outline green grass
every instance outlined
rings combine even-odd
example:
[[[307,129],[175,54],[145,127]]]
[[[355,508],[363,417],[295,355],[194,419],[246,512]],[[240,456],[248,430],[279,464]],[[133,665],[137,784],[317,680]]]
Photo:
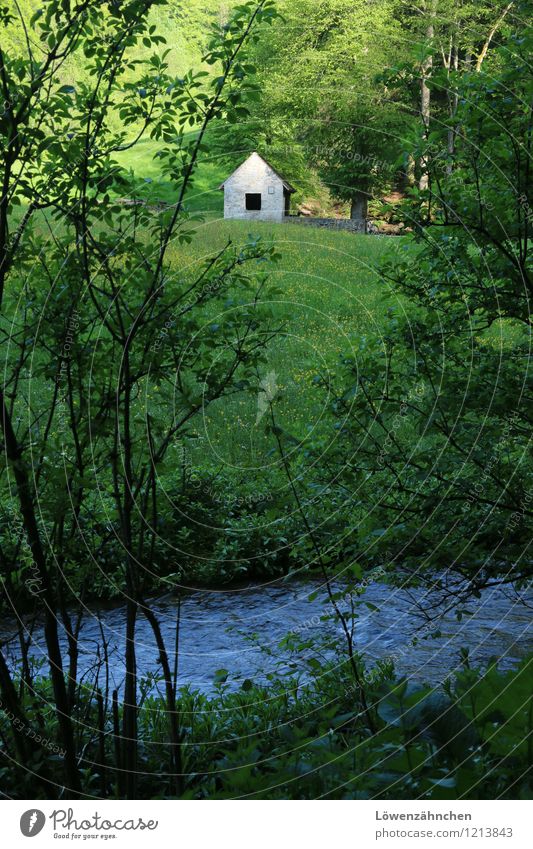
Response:
[[[299,439],[326,432],[334,426],[331,417],[326,415],[327,397],[317,382],[317,376],[338,377],[340,358],[353,355],[363,337],[380,337],[384,313],[391,307],[403,312],[402,303],[375,269],[384,255],[406,244],[408,239],[360,235],[288,223],[279,224],[226,221],[222,218],[223,196],[218,187],[229,171],[227,162],[203,159],[199,162],[193,185],[187,195],[186,205],[191,212],[204,214],[204,221],[195,225],[196,230],[192,243],[172,246],[170,259],[178,275],[193,278],[201,262],[215,254],[229,241],[242,245],[252,233],[274,243],[283,259],[270,268],[270,281],[279,292],[271,305],[275,323],[282,328],[280,335],[270,346],[261,378],[274,373],[277,390],[276,412],[280,425]],[[265,435],[265,420],[256,424],[258,392],[244,392],[211,406],[208,412],[198,423],[199,447],[194,451],[198,464],[210,469],[228,464],[237,470],[263,469],[272,451],[272,438]],[[146,140],[116,158],[120,165],[133,171],[139,182],[140,191],[148,200],[175,204],[179,189],[161,176],[153,142]]]
[[[150,139],[144,139],[132,149],[114,156],[115,160],[123,167],[132,170],[137,178],[139,195],[152,203],[163,203],[172,204],[176,202],[180,187],[161,177],[159,161],[153,156],[158,149]],[[187,210],[204,213],[223,213],[223,192],[219,190],[219,186],[232,169],[222,162],[215,159],[200,158],[193,182],[187,194]]]
[[[280,335],[271,343],[261,377],[274,373],[278,392],[275,406],[280,425],[302,440],[310,433],[326,433],[333,423],[325,416],[326,394],[317,384],[317,377],[326,375],[334,381],[342,357],[354,354],[363,336],[380,336],[384,313],[393,306],[402,311],[402,305],[376,270],[377,264],[387,251],[398,247],[400,241],[383,237],[363,236],[292,224],[248,223],[211,217],[198,227],[193,242],[173,249],[172,261],[181,273],[193,275],[198,263],[215,253],[230,239],[237,244],[244,242],[250,232],[274,243],[283,259],[270,270],[270,281],[278,291],[272,301],[272,313],[282,329]],[[216,465],[229,464],[242,469],[263,467],[273,442],[265,436],[265,420],[256,425],[258,393],[244,392],[211,407],[199,430],[201,440],[201,462]]]
[[[179,274],[193,279],[200,263],[215,254],[230,240],[236,244],[244,243],[251,233],[273,242],[282,256],[282,261],[271,269],[271,282],[280,292],[272,306],[275,319],[284,330],[270,346],[263,376],[274,374],[277,388],[276,413],[281,424],[299,439],[331,427],[332,421],[324,415],[327,399],[315,380],[321,374],[333,378],[338,371],[340,358],[354,353],[363,336],[380,336],[384,312],[393,305],[403,310],[400,302],[375,269],[386,252],[404,245],[408,239],[366,236],[293,224],[255,223],[223,220],[223,193],[217,188],[231,170],[227,160],[207,159],[199,160],[194,182],[187,195],[186,206],[192,213],[202,213],[206,220],[197,226],[192,244],[172,247],[172,262]],[[239,469],[257,468],[266,461],[272,448],[272,439],[266,438],[264,420],[257,425],[257,393],[244,393],[211,406],[197,432],[202,438],[198,452],[198,463],[217,467],[227,463]],[[124,167],[131,168],[138,179],[140,194],[153,202],[175,203],[179,189],[161,177],[153,143],[146,139],[118,160]]]

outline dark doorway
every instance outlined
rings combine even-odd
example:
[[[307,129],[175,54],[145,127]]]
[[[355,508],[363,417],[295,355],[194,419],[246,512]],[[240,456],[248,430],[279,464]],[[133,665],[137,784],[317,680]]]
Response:
[[[260,211],[261,207],[262,195],[259,193],[246,193],[246,211]]]

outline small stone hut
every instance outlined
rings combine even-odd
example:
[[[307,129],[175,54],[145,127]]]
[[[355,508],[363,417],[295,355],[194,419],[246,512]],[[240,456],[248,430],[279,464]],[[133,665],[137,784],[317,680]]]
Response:
[[[224,182],[219,188],[224,191],[224,219],[235,219],[273,221],[281,222],[290,212],[290,195],[296,191],[264,158],[254,151]]]

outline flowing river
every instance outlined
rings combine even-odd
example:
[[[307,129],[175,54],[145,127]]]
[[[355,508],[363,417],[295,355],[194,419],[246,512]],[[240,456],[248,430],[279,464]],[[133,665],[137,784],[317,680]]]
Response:
[[[327,615],[332,613],[325,589],[321,584],[277,582],[275,584],[220,591],[199,591],[186,596],[180,601],[169,595],[152,601],[152,607],[159,620],[168,651],[173,656],[176,637],[176,625],[179,608],[179,684],[208,693],[213,692],[217,670],[228,670],[227,685],[237,688],[247,679],[265,683],[269,674],[306,671],[309,656],[332,658],[334,643],[342,647],[344,638],[339,623]],[[510,668],[529,652],[533,652],[532,592],[520,595],[511,589],[495,588],[483,591],[481,598],[467,603],[468,614],[459,621],[453,612],[444,613],[428,627],[419,611],[430,607],[430,594],[419,589],[409,592],[374,583],[368,587],[357,608],[355,644],[370,666],[379,659],[393,659],[398,673],[422,682],[438,683],[460,666],[460,647],[469,648],[471,665],[484,665],[495,656],[501,668]],[[111,685],[121,688],[124,678],[125,606],[105,607],[98,610],[93,607],[84,611],[80,637],[80,670],[90,680],[104,640],[108,646]],[[136,645],[139,676],[161,675],[158,653],[149,623],[141,614],[138,619]],[[15,624],[5,619],[0,624],[0,637],[10,665],[15,665],[20,657]],[[34,625],[30,658],[35,667],[47,660],[41,622]],[[291,650],[279,644],[290,630],[312,646]],[[66,650],[66,638],[62,630],[62,643]]]

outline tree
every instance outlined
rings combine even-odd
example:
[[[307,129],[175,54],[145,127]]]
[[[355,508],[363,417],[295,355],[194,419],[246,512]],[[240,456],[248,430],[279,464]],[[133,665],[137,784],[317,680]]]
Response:
[[[351,0],[284,0],[279,5],[281,16],[273,25],[269,39],[257,42],[252,54],[261,88],[257,103],[253,105],[251,118],[233,127],[219,129],[228,149],[242,151],[256,148],[264,152],[282,172],[290,174],[292,182],[310,193],[319,194],[318,177],[324,181],[333,198],[350,203],[351,215],[365,227],[368,197],[392,180],[391,166],[399,152],[398,134],[402,132],[402,118],[394,97],[377,78],[389,64],[399,61],[404,54],[400,24],[396,16],[401,4],[388,0],[370,4]]]
[[[397,155],[395,134],[402,119],[389,104],[379,103],[379,96],[365,105],[361,96],[357,96],[357,100],[344,103],[344,114],[337,101],[329,115],[329,103],[323,108],[321,119],[307,134],[311,152],[310,158],[333,196],[350,204],[350,218],[359,223],[361,231],[367,233],[368,201],[392,183],[395,169],[394,165]]]
[[[430,79],[434,69],[438,74],[444,68],[449,76],[460,70],[470,70],[475,58],[475,69],[479,70],[496,35],[514,4],[471,3],[467,1],[458,3],[453,0],[428,0],[419,8],[415,8],[404,16],[404,27],[414,43],[413,58],[417,59],[414,67],[409,60],[404,67],[407,78],[412,74],[412,101],[405,97],[405,104],[411,110],[414,119],[413,126],[418,140],[415,144],[415,169],[418,187],[422,192],[428,188],[428,178],[425,152],[433,126],[443,119],[448,122],[448,147],[452,150],[456,131],[452,119],[458,106],[451,86],[432,89]],[[411,170],[410,177],[415,177]]]
[[[431,97],[430,88],[428,83],[430,78],[433,66],[433,47],[432,43],[435,35],[435,28],[434,23],[436,15],[436,4],[435,0],[431,0],[428,7],[428,3],[424,3],[424,16],[426,19],[426,30],[425,35],[427,43],[427,52],[423,59],[421,67],[420,90],[420,113],[425,135],[429,134],[431,114]],[[426,163],[425,157],[421,160],[420,167],[421,174],[418,187],[422,190],[426,189],[428,185],[428,177],[426,171]]]
[[[0,280],[5,348],[1,419],[7,483],[6,502],[18,500],[22,521],[2,555],[6,595],[30,576],[34,601],[44,602],[46,642],[65,767],[63,781],[72,795],[82,792],[80,771],[93,739],[84,740],[77,670],[79,624],[73,623],[67,607],[85,581],[70,582],[83,557],[82,577],[94,582],[103,549],[112,546],[127,599],[126,674],[120,736],[116,706],[118,791],[135,799],[138,707],[134,627],[140,610],[148,619],[158,645],[168,708],[172,793],[179,791],[181,742],[175,683],[158,622],[145,597],[145,575],[158,569],[153,557],[158,533],[159,467],[198,410],[230,390],[234,380],[252,371],[270,334],[260,302],[265,281],[256,262],[270,259],[274,250],[255,240],[240,248],[230,244],[187,279],[175,273],[171,253],[174,242],[189,243],[194,233],[183,205],[209,125],[215,118],[232,118],[255,88],[243,70],[247,40],[254,29],[275,14],[270,0],[240,5],[224,24],[213,27],[205,61],[216,73],[198,72],[175,78],[157,49],[165,40],[147,20],[153,0],[137,0],[105,6],[96,0],[84,0],[74,5],[49,0],[30,20],[15,21],[8,9],[1,8],[3,24],[19,24],[26,37],[13,53],[0,52],[0,84],[4,110],[0,124],[3,189],[0,199]],[[115,162],[116,153],[131,150],[143,137],[150,138],[163,172],[176,186],[176,201],[169,209],[151,206],[138,197],[135,179]],[[242,293],[243,305],[215,329],[205,319],[206,304],[217,302],[230,286]],[[12,705],[15,692],[5,663],[1,662],[0,677],[3,697]],[[67,633],[69,662],[66,673],[58,633],[59,616]],[[101,722],[107,708],[100,693]],[[19,553],[25,553],[25,569],[20,570]],[[151,54],[139,59],[140,44]],[[15,713],[24,713],[19,699]]]
[[[533,36],[531,27],[508,32],[504,43],[487,58],[479,72],[434,71],[430,85],[437,97],[451,85],[458,104],[456,114],[431,132],[427,150],[428,192],[413,197],[404,210],[405,220],[416,227],[418,246],[414,253],[400,243],[381,272],[409,300],[409,321],[393,313],[380,341],[362,342],[356,363],[346,360],[347,381],[334,404],[343,438],[337,457],[344,481],[362,507],[356,541],[352,539],[351,555],[391,565],[391,579],[423,581],[461,596],[496,582],[524,581],[531,577],[531,560],[526,551],[531,539],[533,470],[530,453],[533,389],[529,372],[530,304],[533,283],[530,252],[531,230],[531,109],[533,90],[527,64]],[[447,141],[450,128],[458,126],[452,151]]]

